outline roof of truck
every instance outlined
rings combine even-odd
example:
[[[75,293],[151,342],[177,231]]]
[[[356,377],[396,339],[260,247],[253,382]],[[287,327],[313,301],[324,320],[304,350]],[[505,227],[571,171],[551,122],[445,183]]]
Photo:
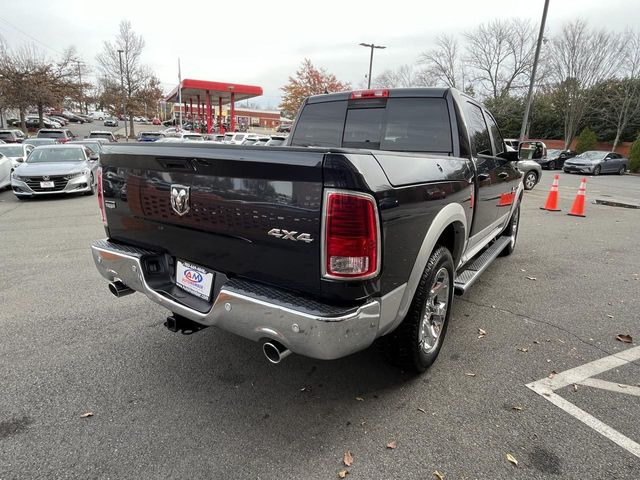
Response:
[[[419,88],[403,88],[375,89],[353,90],[349,91],[316,95],[309,97],[307,103],[317,103],[329,101],[346,100],[350,99],[353,93],[372,92],[386,92],[386,95],[379,95],[382,97],[398,98],[405,97],[444,97],[447,92],[454,89],[448,87],[423,87]]]

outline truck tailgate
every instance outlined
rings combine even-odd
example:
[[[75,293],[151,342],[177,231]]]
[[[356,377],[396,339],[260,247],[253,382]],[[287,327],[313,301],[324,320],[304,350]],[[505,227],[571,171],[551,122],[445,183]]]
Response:
[[[164,251],[177,259],[200,265],[227,275],[244,277],[280,286],[312,292],[320,291],[320,225],[322,194],[322,151],[285,147],[250,147],[169,143],[149,145],[115,145],[106,147],[101,158],[104,197],[109,235],[112,240]],[[187,192],[172,205],[171,197],[174,190]],[[281,234],[282,230],[298,233],[289,235]]]

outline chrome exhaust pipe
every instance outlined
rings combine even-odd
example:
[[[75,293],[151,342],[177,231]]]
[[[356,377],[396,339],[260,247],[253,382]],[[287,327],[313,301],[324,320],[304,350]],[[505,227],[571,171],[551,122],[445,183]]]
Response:
[[[274,364],[277,364],[281,362],[281,360],[291,354],[290,350],[280,343],[276,341],[270,341],[263,344],[263,351],[268,361]]]
[[[109,290],[114,296],[119,298],[133,293],[136,291],[126,286],[123,282],[119,281],[115,281],[110,283],[109,284]]]

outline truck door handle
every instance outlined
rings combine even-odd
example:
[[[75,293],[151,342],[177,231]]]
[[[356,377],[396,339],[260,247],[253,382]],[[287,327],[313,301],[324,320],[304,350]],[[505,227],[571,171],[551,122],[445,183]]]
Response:
[[[508,173],[506,172],[500,172],[497,176],[502,179],[506,178],[508,177]]]
[[[478,180],[481,181],[487,180],[490,176],[491,175],[484,173],[482,173],[477,175]]]

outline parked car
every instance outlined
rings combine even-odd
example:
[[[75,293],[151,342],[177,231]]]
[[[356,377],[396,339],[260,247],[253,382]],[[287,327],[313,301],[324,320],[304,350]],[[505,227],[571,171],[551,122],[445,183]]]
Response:
[[[48,138],[55,139],[59,143],[65,143],[77,137],[68,129],[40,129],[37,134],[37,138]]]
[[[159,118],[153,118],[151,123],[154,125],[161,125],[161,122]]]
[[[97,139],[105,139],[109,141],[110,142],[117,142],[117,140],[111,131],[99,131],[95,130],[97,131],[91,131],[88,138]]]
[[[435,361],[443,343],[451,313],[454,291],[462,295],[499,255],[510,255],[516,246],[523,189],[521,172],[515,167],[517,152],[507,150],[492,114],[470,97],[449,87],[354,91],[313,96],[302,103],[287,146],[266,148],[187,143],[164,146],[160,163],[156,146],[118,144],[101,158],[103,176],[118,176],[118,183],[101,182],[100,211],[108,238],[92,243],[94,263],[116,297],[139,291],[171,312],[165,324],[173,332],[193,333],[213,325],[260,343],[269,362],[278,363],[291,352],[319,359],[336,359],[367,348],[379,337],[384,354],[404,369],[422,372]]]
[[[542,168],[539,163],[533,160],[519,160],[516,164],[517,168],[523,173],[523,184],[525,190],[531,190],[538,184],[541,179],[542,175]]]
[[[224,139],[224,134],[215,134],[211,133],[213,134],[208,134],[204,136],[206,141],[212,141],[218,143],[222,143]]]
[[[237,132],[231,133],[225,133],[223,143],[227,144],[240,145],[241,145],[243,141],[244,141],[248,134],[241,132]]]
[[[43,195],[64,193],[68,194],[77,193],[94,194],[97,179],[98,157],[92,153],[90,149],[81,145],[66,144],[37,147],[32,151],[27,160],[14,170],[11,181],[12,189],[17,198],[22,199]]]
[[[119,122],[118,119],[114,118],[107,118],[109,119],[105,119],[103,123],[104,126],[113,127],[117,127],[119,126]]]
[[[137,141],[140,142],[154,142],[162,138],[165,138],[165,135],[161,132],[141,132],[138,134]]]
[[[538,163],[544,168],[554,170],[558,168],[562,169],[566,159],[571,158],[576,154],[569,150],[551,149],[547,149],[546,154],[543,158],[534,160]]]
[[[47,117],[56,122],[62,126],[66,126],[69,122],[68,120],[63,117],[55,116],[48,116],[50,117]]]
[[[281,133],[289,133],[291,130],[292,125],[290,124],[281,124],[276,128],[276,132]]]
[[[284,144],[287,138],[286,136],[282,136],[272,135],[270,139],[270,140],[265,143],[265,146],[280,146]]]
[[[12,166],[15,169],[18,165],[24,161],[35,147],[32,145],[25,142],[20,144],[6,144],[0,145],[0,153],[11,160]]]
[[[80,119],[84,120],[84,123],[93,123],[93,119],[91,116],[83,114],[75,114],[76,116],[82,118]]]
[[[629,160],[616,152],[598,151],[593,150],[584,152],[569,160],[565,160],[563,168],[564,172],[571,173],[588,173],[596,176],[602,173],[616,173],[620,175],[625,174],[629,167]]]
[[[39,117],[29,117],[25,120],[25,124],[28,130],[36,130],[40,128],[40,121]],[[62,125],[58,122],[47,117],[43,117],[42,121],[42,125],[46,128],[51,128],[55,129],[62,128]]]
[[[11,185],[11,179],[12,173],[14,169],[12,162],[10,158],[1,153],[0,154],[0,190],[1,190]]]
[[[59,115],[70,121],[70,122],[82,124],[85,123],[85,119],[80,116],[68,111],[64,111]]]
[[[27,140],[29,144],[35,147],[43,145],[50,145],[58,143],[55,138],[30,138]]]
[[[25,138],[24,132],[22,130],[14,129],[8,129],[6,130],[0,130],[0,139],[7,143],[22,143]]]
[[[102,151],[103,145],[109,142],[102,142],[101,139],[85,139],[81,140],[75,140],[67,143],[73,145],[77,144],[82,145],[90,149],[93,155],[95,155],[99,157]]]

